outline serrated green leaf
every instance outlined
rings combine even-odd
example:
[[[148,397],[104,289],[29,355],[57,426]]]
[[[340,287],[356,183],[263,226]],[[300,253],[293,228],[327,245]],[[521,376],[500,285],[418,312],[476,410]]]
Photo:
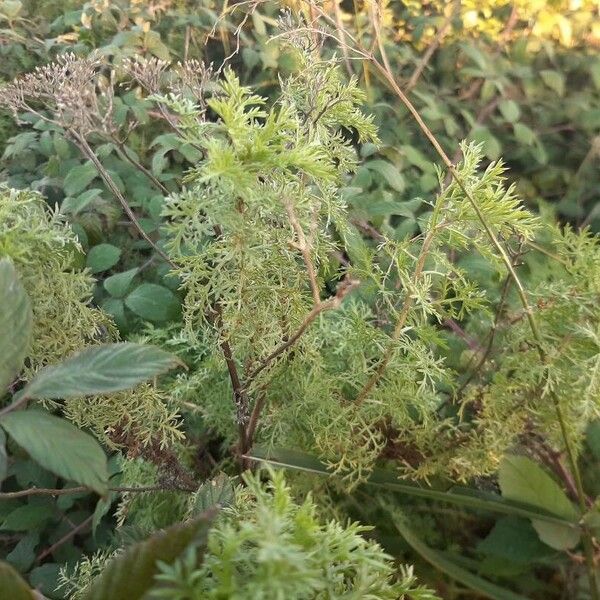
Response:
[[[98,188],[92,188],[75,197],[66,197],[63,201],[60,208],[61,213],[76,215],[82,211],[94,200],[102,194],[102,190]]]
[[[109,269],[115,265],[119,260],[122,251],[117,247],[113,245],[105,243],[102,243],[91,248],[87,255],[86,263],[92,272],[93,273],[98,273]]]
[[[67,421],[40,410],[12,411],[1,418],[0,424],[16,443],[29,453],[32,459],[48,470],[68,480],[87,486],[101,494],[106,492],[108,474],[105,454],[96,440],[90,435],[80,430]]]
[[[177,316],[180,310],[180,302],[176,295],[169,289],[160,285],[149,283],[144,283],[134,289],[125,299],[125,305],[133,312],[141,318],[151,321],[163,321],[171,319]]]
[[[17,572],[6,562],[0,561],[0,590],[11,600],[36,600],[33,592]]]
[[[116,343],[90,347],[57,365],[42,369],[25,388],[23,393],[32,398],[53,399],[105,394],[128,389],[176,367],[182,364],[176,356],[154,346],[131,343]]]
[[[115,298],[121,298],[126,295],[131,283],[133,280],[139,269],[135,268],[124,272],[115,274],[105,279],[103,285],[108,293]]]
[[[160,533],[154,535],[147,540],[130,547],[126,552],[111,561],[103,570],[102,574],[95,580],[86,596],[86,600],[137,600],[143,598],[147,592],[155,583],[154,577],[158,570],[156,565],[158,561],[169,564],[175,561],[193,541],[200,551],[204,549],[209,528],[213,517],[213,513],[208,513],[189,522],[173,526]]]
[[[71,169],[64,179],[63,187],[66,195],[69,196],[74,196],[82,192],[89,183],[96,177],[97,173],[96,169],[92,163],[89,162],[82,165],[77,166]]]
[[[2,395],[15,376],[21,369],[29,347],[32,325],[32,313],[29,298],[10,259],[0,259],[0,396]]]

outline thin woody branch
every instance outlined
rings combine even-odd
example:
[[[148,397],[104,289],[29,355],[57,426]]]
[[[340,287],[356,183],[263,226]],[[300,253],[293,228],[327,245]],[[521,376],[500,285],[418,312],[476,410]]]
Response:
[[[359,281],[348,278],[341,282],[338,288],[336,295],[315,305],[311,311],[306,316],[296,331],[267,356],[262,361],[248,376],[246,380],[246,386],[250,385],[262,371],[268,367],[272,362],[289,348],[295,344],[305,332],[313,321],[322,313],[329,310],[338,308],[341,304],[343,300],[350,291],[359,285]]]
[[[304,233],[302,226],[299,221],[292,203],[290,199],[285,199],[284,203],[290,223],[296,235],[297,241],[291,242],[291,245],[298,250],[301,254],[307,270],[312,297],[315,306],[319,305],[320,301],[320,291],[317,279],[314,263],[312,258],[310,245]]]

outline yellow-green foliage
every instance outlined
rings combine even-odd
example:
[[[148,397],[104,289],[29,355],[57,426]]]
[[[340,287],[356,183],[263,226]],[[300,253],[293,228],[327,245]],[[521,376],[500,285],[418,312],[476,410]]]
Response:
[[[75,235],[58,212],[49,208],[45,200],[40,194],[25,190],[15,190],[0,186],[0,257],[10,257],[16,266],[31,301],[34,319],[31,351],[28,356],[28,371],[29,375],[43,365],[56,362],[92,343],[114,339],[115,330],[110,317],[93,307],[90,303],[92,293],[93,279],[89,272],[80,268],[83,256]]]
[[[364,140],[377,139],[370,120],[358,109],[362,99],[353,82],[342,84],[335,65],[308,52],[300,52],[301,72],[281,81],[282,96],[271,105],[245,88],[229,73],[208,103],[220,119],[215,123],[206,123],[200,103],[178,95],[154,98],[185,117],[186,139],[204,147],[206,159],[188,174],[186,190],[167,199],[167,247],[176,261],[187,293],[184,316],[191,338],[205,340],[204,352],[191,375],[178,379],[173,393],[199,405],[209,423],[232,442],[248,414],[234,410],[219,342],[227,338],[248,382],[246,389],[254,403],[260,396],[265,403],[258,436],[263,443],[315,451],[352,482],[359,480],[382,458],[391,458],[400,471],[426,477],[442,473],[461,479],[494,472],[503,453],[515,444],[528,426],[543,432],[557,448],[562,448],[554,405],[547,393],[555,389],[567,417],[567,427],[580,439],[584,426],[596,414],[595,381],[585,375],[596,370],[597,318],[593,300],[598,247],[594,238],[568,233],[551,237],[557,259],[546,280],[538,274],[529,293],[543,337],[549,364],[543,364],[522,306],[511,293],[508,306],[516,315],[501,335],[504,348],[463,391],[460,378],[442,359],[445,343],[441,324],[453,319],[477,330],[473,338],[484,338],[492,322],[506,269],[494,239],[504,245],[509,256],[544,233],[540,220],[524,208],[513,187],[507,185],[502,161],[481,169],[482,149],[476,144],[463,144],[457,182],[446,183],[440,173],[440,191],[430,203],[433,210],[421,221],[421,234],[411,239],[384,239],[374,248],[357,237],[339,189],[357,161],[353,149],[340,132],[353,127]],[[253,370],[299,327],[315,305],[314,286],[322,298],[333,294],[324,284],[347,277],[361,282],[358,289],[338,310],[321,312],[291,350],[252,379]],[[455,257],[479,254],[495,289],[489,294]],[[207,327],[206,309],[219,303],[219,327]],[[347,265],[336,263],[332,256],[345,251],[350,259]]]
[[[118,339],[118,334],[111,318],[90,304],[94,280],[89,271],[81,267],[84,261],[83,253],[75,235],[60,213],[51,209],[41,195],[32,191],[11,189],[0,186],[0,257],[10,257],[15,265],[31,301],[33,313],[33,334],[24,377],[29,377],[42,366],[58,362],[88,345]],[[129,436],[137,443],[157,443],[164,445],[181,438],[176,416],[167,394],[150,385],[144,385],[134,390],[99,398],[70,399],[64,403],[65,415],[81,427],[88,427],[107,443],[112,445],[116,428],[120,438]]]

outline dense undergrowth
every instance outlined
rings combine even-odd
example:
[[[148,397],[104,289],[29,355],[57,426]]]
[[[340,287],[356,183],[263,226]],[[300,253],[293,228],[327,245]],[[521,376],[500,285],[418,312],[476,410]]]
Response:
[[[48,598],[413,598],[599,598],[598,547],[600,340],[600,247],[597,240],[600,139],[600,8],[592,2],[311,3],[61,2],[0,1],[1,76],[0,306],[0,586],[18,598],[32,598],[31,587]]]

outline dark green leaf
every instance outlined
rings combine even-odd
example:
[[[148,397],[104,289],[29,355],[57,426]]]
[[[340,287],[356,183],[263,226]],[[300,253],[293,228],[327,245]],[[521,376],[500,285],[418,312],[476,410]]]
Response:
[[[6,554],[6,560],[16,569],[21,572],[25,572],[29,570],[33,564],[36,556],[35,549],[39,541],[39,533],[36,531],[32,531],[23,537],[17,544],[10,553]]]
[[[536,532],[527,519],[512,517],[503,517],[497,521],[490,533],[477,545],[477,550],[483,554],[517,563],[530,563],[547,555],[553,551],[541,542]]]
[[[63,188],[67,196],[73,196],[81,192],[96,177],[97,173],[96,169],[92,163],[89,162],[82,165],[77,166],[71,169],[64,180]]]
[[[502,100],[499,104],[499,108],[502,115],[507,122],[513,123],[519,119],[520,115],[520,111],[519,107],[515,101],[509,99],[507,100]]]
[[[131,388],[182,364],[176,356],[154,346],[131,343],[117,343],[90,347],[59,364],[41,370],[25,389],[24,393],[29,397],[51,399],[106,394]]]
[[[48,470],[66,479],[87,486],[101,494],[106,492],[108,477],[105,454],[96,440],[67,421],[40,410],[26,410],[24,411],[14,411],[6,415],[0,420],[0,424],[7,432],[35,461]]]
[[[105,279],[103,284],[107,292],[112,296],[116,298],[121,298],[126,295],[130,285],[139,269],[135,268],[124,272],[115,274]]]
[[[103,243],[95,246],[87,253],[87,265],[93,273],[98,273],[109,269],[115,265],[119,260],[121,253],[120,249],[110,244]]]
[[[32,313],[29,298],[22,284],[12,263],[9,259],[0,259],[0,396],[2,395],[15,376],[21,369],[29,347],[32,324]]]
[[[130,548],[124,553],[111,561],[104,569],[102,573],[94,583],[86,596],[86,600],[137,600],[143,598],[155,582],[154,577],[157,572],[157,560],[168,564],[173,563],[192,542],[197,544],[199,549],[204,549],[209,528],[213,517],[213,513],[206,513],[189,522],[173,526]]]
[[[29,531],[35,529],[55,516],[55,511],[50,505],[40,506],[36,504],[27,504],[18,507],[9,514],[5,518],[0,529],[14,531]]]
[[[383,160],[374,160],[365,164],[367,168],[380,174],[395,191],[402,192],[405,188],[405,181],[403,176],[397,168],[392,164]]]
[[[505,498],[540,508],[549,513],[554,514],[566,520],[574,522],[578,520],[578,512],[559,485],[535,462],[525,456],[508,455],[502,461],[499,473],[499,482],[502,493]],[[561,550],[572,548],[578,543],[580,536],[580,531],[560,524],[543,522],[533,518],[532,524],[538,533],[540,539],[553,548]]]
[[[393,521],[402,536],[408,543],[423,559],[442,572],[471,589],[493,600],[526,600],[526,598],[509,590],[496,585],[472,573],[448,558],[441,553],[432,549],[422,542],[416,534],[409,527],[404,517],[394,515]]]
[[[28,578],[31,585],[49,598],[57,597],[52,594],[55,594],[59,578],[60,565],[56,563],[46,563],[33,569],[29,574]]]
[[[164,321],[176,317],[180,309],[180,302],[176,295],[166,287],[150,283],[144,283],[133,290],[125,299],[125,303],[128,308],[141,318],[152,321]]]
[[[35,600],[35,597],[32,591],[18,573],[6,562],[0,561],[0,590],[6,599],[15,600]]]

